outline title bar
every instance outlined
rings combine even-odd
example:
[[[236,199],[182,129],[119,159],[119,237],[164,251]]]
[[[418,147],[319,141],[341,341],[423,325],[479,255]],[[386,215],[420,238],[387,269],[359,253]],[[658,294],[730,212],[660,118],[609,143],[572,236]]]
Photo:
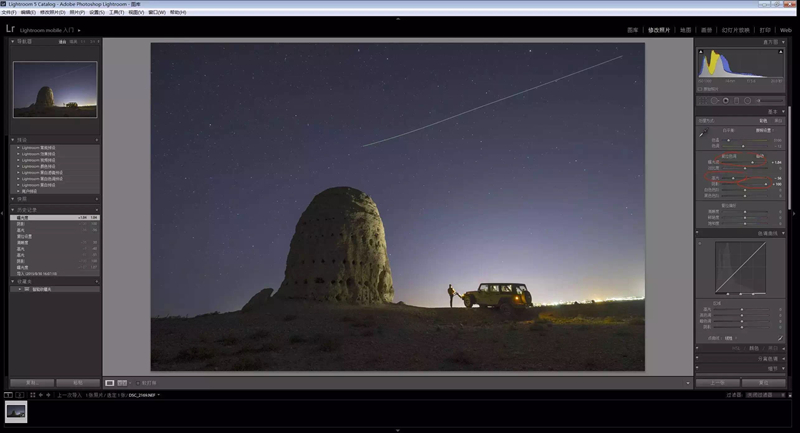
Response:
[[[0,1],[0,14],[7,16],[236,16],[796,16],[796,1],[715,0],[695,1],[608,1],[604,0],[560,1],[362,1],[123,1]]]

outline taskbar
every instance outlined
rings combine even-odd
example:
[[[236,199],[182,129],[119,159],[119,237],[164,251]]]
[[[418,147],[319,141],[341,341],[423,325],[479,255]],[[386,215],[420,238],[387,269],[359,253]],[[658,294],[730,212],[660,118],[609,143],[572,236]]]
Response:
[[[45,427],[65,426],[104,427],[228,427],[406,429],[439,428],[479,428],[582,427],[596,426],[628,428],[633,427],[786,427],[791,426],[792,399],[789,391],[762,392],[726,391],[475,391],[231,391],[156,391],[152,392],[100,391],[64,391],[38,390],[12,396],[28,410],[26,425]]]

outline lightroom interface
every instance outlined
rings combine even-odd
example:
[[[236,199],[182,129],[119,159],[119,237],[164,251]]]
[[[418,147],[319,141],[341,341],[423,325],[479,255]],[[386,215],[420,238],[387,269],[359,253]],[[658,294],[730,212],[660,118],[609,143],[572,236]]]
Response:
[[[54,3],[3,1],[5,188],[5,374],[6,426],[317,427],[408,429],[421,427],[482,428],[552,426],[791,426],[792,208],[791,170],[793,2],[580,2],[569,5],[550,2],[193,2]],[[586,417],[541,417],[569,409]],[[302,409],[326,416],[296,417]],[[390,416],[378,408],[396,405]]]

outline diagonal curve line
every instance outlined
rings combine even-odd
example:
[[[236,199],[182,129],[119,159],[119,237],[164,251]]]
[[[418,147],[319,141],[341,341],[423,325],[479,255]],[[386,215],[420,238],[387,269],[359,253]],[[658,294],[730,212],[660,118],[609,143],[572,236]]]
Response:
[[[761,250],[762,247],[766,245],[766,241],[759,246],[759,247],[750,257],[741,264],[737,270],[733,272],[731,276],[716,289],[715,293],[719,291],[738,271],[742,269],[745,264],[747,264],[748,261],[754,257],[756,253]]]
[[[611,62],[619,59],[623,57],[622,55],[619,56],[594,65],[569,74],[525,90],[513,94],[468,110],[427,125],[413,130],[384,139],[367,144],[361,146],[366,147],[396,139],[431,127],[448,121],[461,116],[500,102],[540,88],[559,81]]]

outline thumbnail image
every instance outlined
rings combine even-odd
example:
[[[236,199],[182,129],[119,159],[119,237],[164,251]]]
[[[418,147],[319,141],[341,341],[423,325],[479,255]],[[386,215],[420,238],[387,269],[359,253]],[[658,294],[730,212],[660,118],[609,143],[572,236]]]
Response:
[[[151,371],[643,371],[645,367],[644,45],[635,43],[168,43],[151,45]]]
[[[12,418],[25,418],[25,405],[7,405],[7,417]]]
[[[4,421],[7,424],[27,424],[27,403],[24,401],[11,401],[7,400],[5,403],[6,407],[6,415]]]
[[[15,118],[97,118],[97,62],[13,62],[13,101]]]

